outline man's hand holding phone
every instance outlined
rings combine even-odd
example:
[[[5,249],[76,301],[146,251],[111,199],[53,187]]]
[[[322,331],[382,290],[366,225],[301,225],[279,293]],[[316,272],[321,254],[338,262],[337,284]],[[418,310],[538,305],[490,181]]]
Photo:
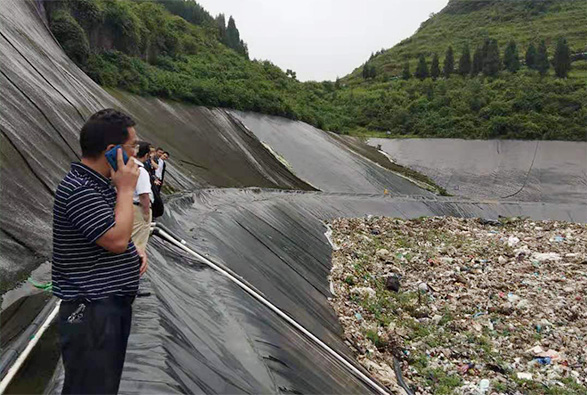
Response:
[[[129,160],[125,164],[123,158],[122,148],[117,148],[117,170],[115,171],[111,167],[111,179],[118,192],[129,192],[134,193],[139,175],[140,169],[134,160]]]

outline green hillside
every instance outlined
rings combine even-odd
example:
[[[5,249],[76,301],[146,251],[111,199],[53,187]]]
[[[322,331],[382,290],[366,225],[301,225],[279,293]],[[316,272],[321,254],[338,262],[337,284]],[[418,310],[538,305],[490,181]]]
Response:
[[[339,92],[337,101],[347,108],[346,115],[350,118],[349,131],[354,134],[390,136],[535,139],[587,140],[587,22],[587,0],[452,0],[442,11],[425,21],[414,35],[388,50],[373,54],[367,62],[342,79],[343,89]],[[565,38],[572,56],[571,68],[566,78],[557,78],[554,72],[556,47],[560,38]],[[545,51],[542,66],[525,64],[525,56],[530,44],[539,49],[543,41]],[[470,57],[466,57],[473,65],[475,52],[479,54],[479,70],[459,74],[461,58],[465,47],[469,47]],[[445,64],[449,47],[453,50],[453,64],[449,74],[445,74]],[[493,42],[495,50],[493,59],[482,59]],[[507,70],[508,59],[516,62],[513,72]],[[438,59],[436,74],[432,71],[435,54]],[[515,50],[506,57],[506,48],[512,45]],[[483,69],[487,66],[493,66],[492,72]]]
[[[252,111],[298,119],[320,127],[328,128],[327,124],[338,123],[335,106],[326,100],[326,93],[334,88],[334,83],[301,83],[296,80],[294,72],[284,72],[269,61],[249,60],[246,45],[241,38],[232,16],[227,23],[223,14],[214,18],[193,0],[67,0],[59,1],[45,0],[44,4],[51,30],[71,59],[93,79],[103,87],[117,87],[137,94],[154,96],[201,105],[223,107]]]
[[[154,96],[201,105],[223,107],[282,116],[307,122],[322,129],[342,134],[384,136],[587,140],[587,61],[575,56],[568,74],[566,61],[554,62],[555,47],[562,36],[574,54],[587,49],[587,1],[549,0],[453,0],[443,11],[426,21],[415,35],[389,50],[378,54],[348,76],[335,82],[298,82],[294,71],[283,71],[269,61],[250,60],[246,44],[241,37],[232,16],[227,22],[224,15],[212,16],[193,0],[44,0],[51,30],[66,52],[89,76],[102,86],[120,88],[137,94]],[[466,44],[479,56],[479,71],[457,75],[462,47]],[[539,55],[531,68],[524,64],[526,48],[531,41],[537,46]],[[454,66],[445,73],[445,51],[450,45],[454,50]],[[412,74],[421,76],[401,79],[402,69],[407,62]],[[511,39],[516,40],[517,48],[506,57],[506,47]],[[562,76],[555,77],[555,64],[566,65]],[[432,52],[438,55],[437,67],[432,67]]]
[[[554,48],[556,39],[561,36],[566,38],[573,52],[587,52],[587,1],[583,0],[451,0],[443,10],[423,23],[414,35],[404,40],[392,48],[377,55],[369,62],[376,67],[379,74],[399,75],[406,59],[415,70],[418,57],[422,54],[430,59],[435,52],[442,57],[449,46],[453,47],[457,60],[464,46],[468,44],[472,51],[489,38],[496,39],[505,49],[505,44],[511,40],[516,41],[524,53],[529,43],[533,42],[537,45],[542,38],[550,48]],[[345,80],[352,82],[360,81],[362,67],[358,67]],[[585,66],[581,65],[582,70],[587,70]]]

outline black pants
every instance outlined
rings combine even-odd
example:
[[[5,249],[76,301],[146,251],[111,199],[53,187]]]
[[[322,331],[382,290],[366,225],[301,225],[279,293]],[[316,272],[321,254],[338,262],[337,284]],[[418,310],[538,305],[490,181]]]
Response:
[[[65,372],[65,378],[62,394],[117,394],[125,357],[132,316],[132,303],[135,297],[122,297],[114,296],[104,299],[90,302],[84,301],[62,302],[60,307],[59,318],[60,344]]]

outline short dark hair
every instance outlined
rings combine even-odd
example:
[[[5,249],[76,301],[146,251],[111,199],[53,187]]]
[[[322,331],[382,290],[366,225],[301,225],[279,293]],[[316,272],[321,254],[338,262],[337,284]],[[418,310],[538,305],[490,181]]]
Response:
[[[165,153],[169,158],[170,155],[168,151],[164,151],[164,155]]]
[[[82,157],[95,158],[105,151],[108,145],[113,144],[117,145],[125,142],[128,138],[128,128],[136,125],[135,121],[125,113],[110,108],[101,110],[92,115],[84,125],[81,130],[80,135],[80,144],[82,152]]]
[[[151,144],[147,142],[142,141],[140,142],[139,143],[139,149],[137,153],[137,157],[140,158],[146,155],[150,152]]]
[[[163,151],[163,148],[159,147],[155,150],[159,151],[159,150]]]

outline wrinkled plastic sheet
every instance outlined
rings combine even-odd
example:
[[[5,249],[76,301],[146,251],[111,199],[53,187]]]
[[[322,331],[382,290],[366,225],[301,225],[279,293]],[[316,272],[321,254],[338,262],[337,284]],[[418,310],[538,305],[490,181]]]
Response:
[[[356,193],[382,193],[386,190],[392,194],[413,195],[429,195],[429,192],[420,188],[411,182],[391,172],[374,162],[359,154],[337,139],[328,134],[305,123],[272,116],[232,111],[235,116],[240,119],[247,128],[288,162],[295,174],[322,191],[331,192]]]
[[[170,179],[180,178],[184,181],[177,187],[184,189],[207,185],[219,187],[236,187],[251,186],[305,190],[313,190],[310,186],[296,177],[264,148],[261,143],[226,111],[222,109],[201,107],[178,103],[169,103],[156,98],[141,97],[120,91],[109,91],[117,98],[139,123],[137,129],[140,135],[148,136],[148,141],[157,146],[161,146],[171,153],[172,162],[177,169],[169,174]]]
[[[475,198],[489,198],[503,200],[572,203],[587,203],[587,142],[537,141],[495,140],[488,141],[451,139],[371,139],[368,143],[375,146],[380,145],[398,164],[406,166],[425,174],[430,177],[450,194]]]

